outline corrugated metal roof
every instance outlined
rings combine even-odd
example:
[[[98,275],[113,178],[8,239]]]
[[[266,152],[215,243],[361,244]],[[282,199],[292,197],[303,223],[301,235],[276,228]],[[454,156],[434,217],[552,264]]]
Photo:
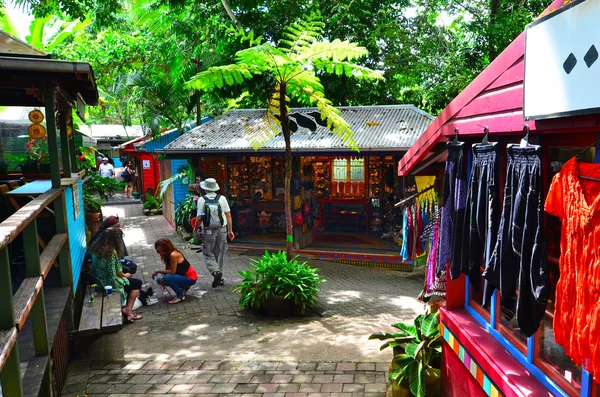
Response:
[[[360,150],[407,150],[418,138],[435,117],[411,105],[339,107],[342,116],[350,125],[354,133],[354,137]],[[254,151],[249,138],[248,127],[264,124],[265,108],[254,110],[233,110],[205,124],[191,130],[167,145],[164,150],[168,153],[187,152],[211,152]],[[319,125],[315,132],[299,126],[297,131],[291,134],[292,151],[349,150],[333,132]],[[257,151],[262,152],[282,152],[285,148],[284,136],[278,135]],[[316,108],[291,109],[290,111],[304,114],[314,112]]]

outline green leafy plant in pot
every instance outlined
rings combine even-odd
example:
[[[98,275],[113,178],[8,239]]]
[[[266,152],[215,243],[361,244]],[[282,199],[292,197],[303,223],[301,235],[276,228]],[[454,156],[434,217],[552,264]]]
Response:
[[[392,383],[392,395],[395,397],[399,396],[432,397],[439,395],[440,381],[441,337],[439,323],[439,312],[426,315],[422,314],[415,319],[413,324],[400,323],[392,325],[400,331],[392,334],[379,332],[371,335],[369,339],[386,340],[379,350],[390,347],[395,351],[390,368],[389,379]]]
[[[253,269],[238,272],[243,278],[242,283],[233,290],[241,293],[239,304],[241,308],[260,311],[267,315],[276,316],[286,316],[295,314],[302,315],[314,304],[317,297],[319,285],[325,281],[318,273],[318,269],[310,267],[306,262],[301,263],[295,258],[288,260],[286,252],[270,253],[266,251],[262,258],[251,261]]]
[[[178,203],[177,209],[176,209],[174,214],[175,218],[175,222],[177,226],[183,226],[185,230],[190,234],[193,230],[190,221],[190,216],[193,210],[195,210],[195,204],[193,200],[194,194],[188,194],[183,202]]]
[[[160,196],[154,196],[150,193],[146,193],[144,202],[142,205],[144,213],[147,215],[151,213],[156,214],[162,213],[162,200]]]

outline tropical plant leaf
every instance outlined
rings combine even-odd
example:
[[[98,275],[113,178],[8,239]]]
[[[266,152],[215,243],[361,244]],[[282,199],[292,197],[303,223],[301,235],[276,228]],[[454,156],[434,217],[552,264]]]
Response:
[[[251,69],[248,65],[242,64],[230,64],[230,65],[211,67],[207,70],[199,73],[190,79],[188,86],[201,91],[211,91],[217,88],[222,88],[225,84],[230,85],[242,83],[244,80],[252,78],[252,74],[258,74],[257,69]]]
[[[419,344],[414,342],[407,343],[405,350],[406,354],[414,358],[416,358],[417,349],[419,348]]]
[[[438,333],[439,333],[439,312],[427,315],[423,320],[421,327],[421,333],[426,337],[431,337]]]
[[[398,354],[400,355],[395,356],[393,360],[394,363],[398,364],[401,369],[407,367],[410,363],[415,362],[415,358],[407,354]]]
[[[414,337],[418,340],[419,338],[419,334],[416,326],[403,323],[392,324],[393,327],[397,328]]]
[[[418,361],[410,364],[407,368],[408,377],[409,381],[409,387],[411,391],[415,397],[425,397],[425,368],[422,362]]]

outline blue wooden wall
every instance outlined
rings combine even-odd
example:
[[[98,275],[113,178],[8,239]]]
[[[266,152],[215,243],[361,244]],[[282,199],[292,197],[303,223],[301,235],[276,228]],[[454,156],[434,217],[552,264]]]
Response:
[[[180,179],[173,183],[173,194],[174,210],[176,211],[179,204],[183,202],[185,198],[188,193],[188,183],[184,184],[182,180]],[[183,159],[171,160],[171,165],[172,175],[176,175],[179,169],[183,167],[187,168],[188,164],[187,160]]]
[[[73,198],[73,189],[69,186],[65,187],[65,201],[67,212],[69,238],[69,243],[72,271],[74,288],[76,291],[82,269],[84,256],[87,248],[86,237],[85,215],[84,210],[82,187],[82,179],[77,180],[78,187],[80,208],[77,218],[75,220],[75,214]]]

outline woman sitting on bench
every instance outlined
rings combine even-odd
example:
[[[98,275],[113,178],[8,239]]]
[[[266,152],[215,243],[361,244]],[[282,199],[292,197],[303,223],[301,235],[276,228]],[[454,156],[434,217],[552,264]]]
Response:
[[[155,248],[167,268],[164,270],[158,270],[153,273],[152,278],[156,278],[157,282],[164,287],[169,286],[176,293],[175,297],[167,303],[171,304],[179,303],[185,299],[185,294],[189,288],[196,283],[198,276],[194,268],[183,255],[180,251],[176,249],[170,240],[166,239],[160,239],[155,242]]]
[[[107,228],[89,248],[92,258],[92,263],[91,274],[96,283],[103,287],[111,286],[113,290],[120,293],[123,317],[128,322],[141,319],[142,315],[134,314],[132,310],[133,306],[142,286],[142,281],[136,278],[132,278],[130,273],[124,273],[119,259],[122,255],[122,244],[121,244],[123,232],[118,228]]]

